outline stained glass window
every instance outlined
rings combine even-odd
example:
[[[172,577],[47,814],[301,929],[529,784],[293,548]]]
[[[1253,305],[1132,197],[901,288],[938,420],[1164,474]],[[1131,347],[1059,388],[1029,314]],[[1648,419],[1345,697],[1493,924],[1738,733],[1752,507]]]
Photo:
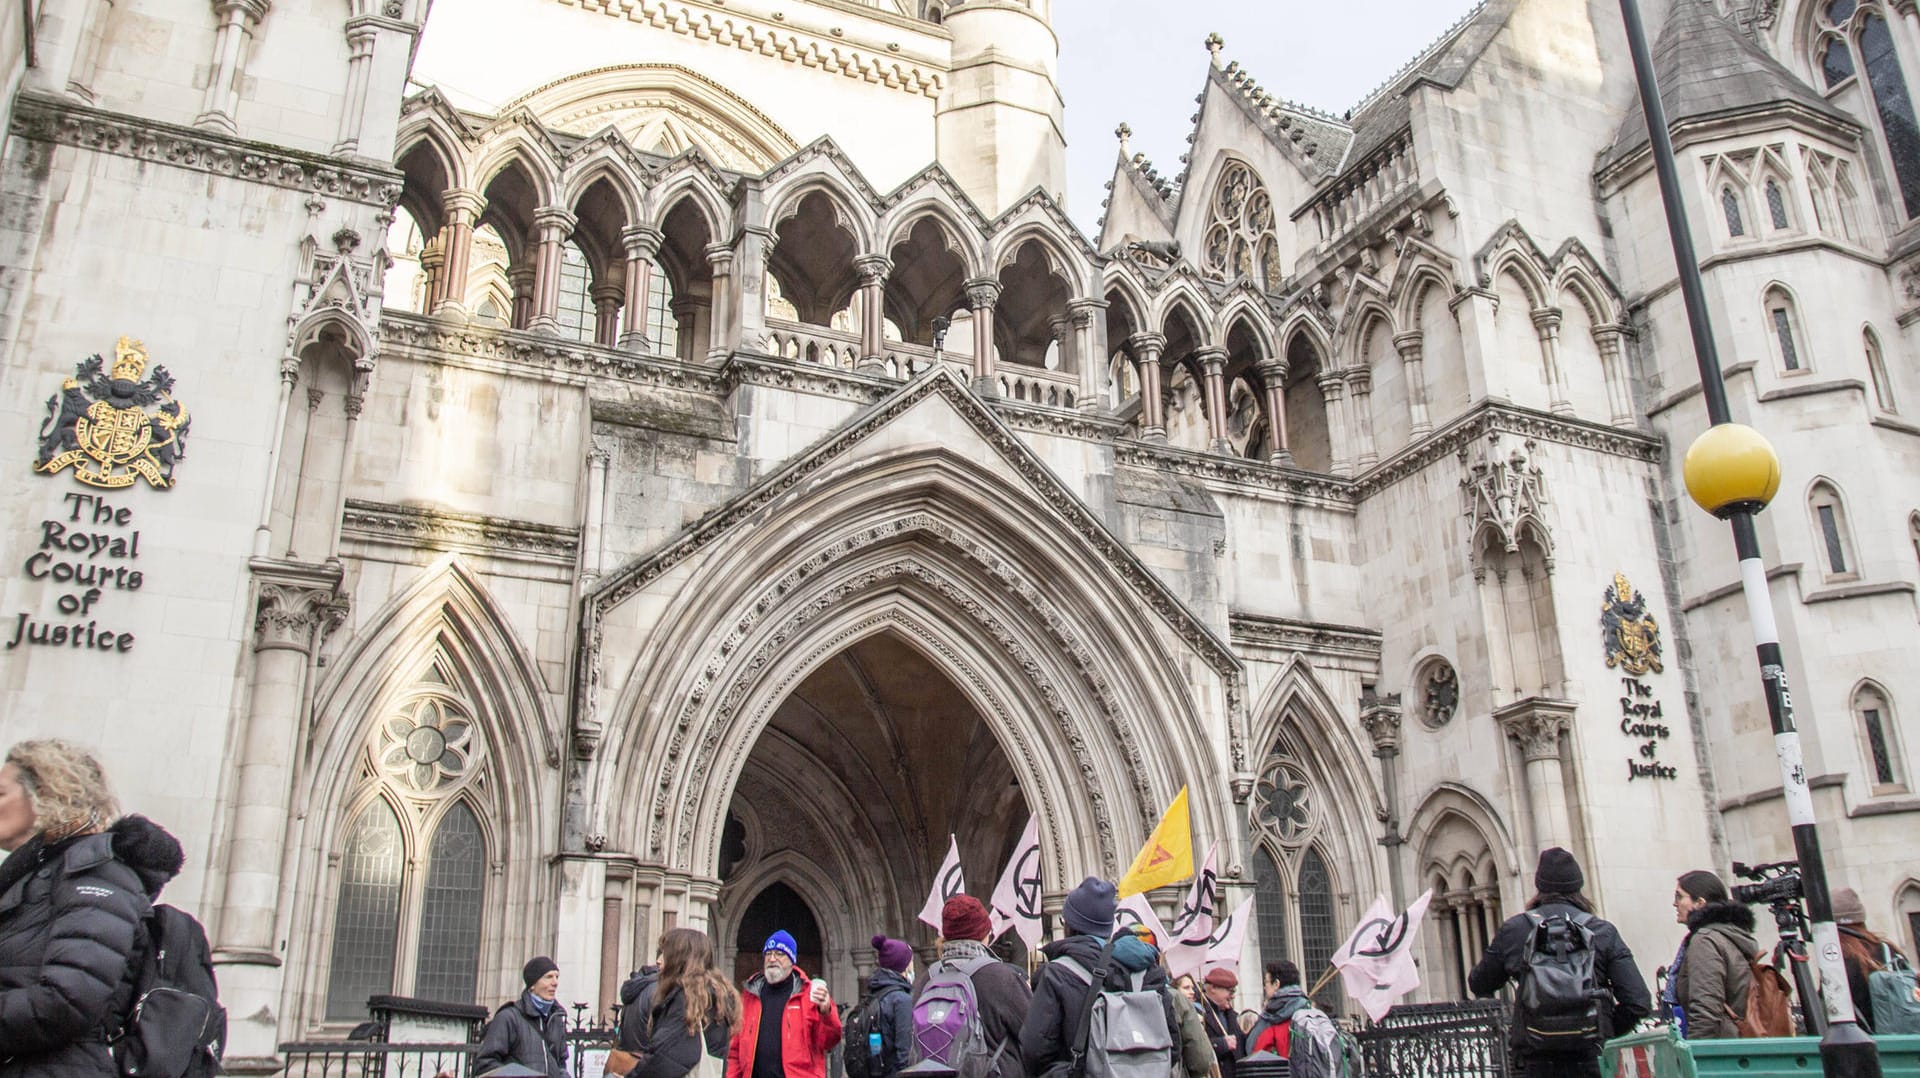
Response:
[[[1731,186],[1723,186],[1721,193],[1721,203],[1729,235],[1733,237],[1745,236],[1745,230],[1739,196]]]
[[[1818,505],[1816,509],[1831,573],[1842,574],[1848,572],[1848,565],[1841,539],[1835,506],[1831,504]]]
[[[1263,847],[1256,847],[1253,857],[1255,892],[1254,908],[1257,942],[1262,964],[1289,957],[1287,922],[1287,888],[1274,857]]]
[[[1861,710],[1873,763],[1875,782],[1879,784],[1892,784],[1895,780],[1885,728],[1880,710],[1874,707]]]
[[[1769,210],[1772,227],[1776,229],[1786,229],[1790,227],[1790,220],[1785,202],[1784,190],[1776,180],[1768,179],[1765,186],[1765,196]]]
[[[363,811],[348,836],[341,859],[341,882],[335,923],[326,1014],[329,1020],[364,1020],[368,996],[392,992],[404,859],[403,842],[398,820],[389,802],[378,798]]]
[[[1301,862],[1298,891],[1300,909],[1302,969],[1311,987],[1311,980],[1327,967],[1339,942],[1335,921],[1332,877],[1323,857],[1317,847],[1308,849]],[[1315,999],[1320,1009],[1336,1014],[1339,995],[1337,987],[1330,982]]]
[[[1867,15],[1862,19],[1859,40],[1862,64],[1871,88],[1905,209],[1909,217],[1920,216],[1920,128],[1886,20],[1875,15]]]
[[[426,880],[415,983],[412,995],[424,999],[465,1004],[475,997],[486,861],[485,841],[477,818],[464,800],[454,803],[435,830]]]
[[[1777,302],[1770,309],[1770,317],[1780,352],[1782,363],[1785,370],[1791,371],[1800,370],[1802,365],[1797,346],[1791,312],[1783,302]]]

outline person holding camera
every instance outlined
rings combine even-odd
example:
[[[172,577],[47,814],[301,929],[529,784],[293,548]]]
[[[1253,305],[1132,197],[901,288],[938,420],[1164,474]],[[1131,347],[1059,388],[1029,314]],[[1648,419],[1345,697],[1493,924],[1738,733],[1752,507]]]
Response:
[[[1663,999],[1681,1036],[1690,1039],[1734,1038],[1740,1036],[1737,1023],[1746,1013],[1752,984],[1752,962],[1761,950],[1754,936],[1755,917],[1749,906],[1731,901],[1728,889],[1715,873],[1696,869],[1679,876],[1673,898],[1676,921],[1688,927],[1673,961]]]

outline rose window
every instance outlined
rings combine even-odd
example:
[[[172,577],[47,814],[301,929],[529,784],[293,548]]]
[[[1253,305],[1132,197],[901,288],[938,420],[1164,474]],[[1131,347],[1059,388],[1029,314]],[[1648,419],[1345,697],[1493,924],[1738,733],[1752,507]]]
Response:
[[[377,758],[383,771],[414,793],[429,793],[457,783],[467,777],[474,747],[473,721],[459,702],[430,693],[412,698],[383,724]]]
[[[1221,178],[1211,205],[1211,221],[1203,243],[1204,271],[1214,279],[1227,280],[1247,277],[1271,291],[1280,284],[1278,249],[1274,231],[1275,214],[1270,194],[1246,165],[1233,162]]]
[[[1271,757],[1256,783],[1253,795],[1253,821],[1261,831],[1283,844],[1297,845],[1310,835],[1317,815],[1311,784],[1297,764],[1285,757]]]

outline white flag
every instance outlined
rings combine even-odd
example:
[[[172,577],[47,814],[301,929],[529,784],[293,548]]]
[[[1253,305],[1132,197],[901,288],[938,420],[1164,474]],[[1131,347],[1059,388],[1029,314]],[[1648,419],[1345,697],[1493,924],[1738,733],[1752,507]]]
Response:
[[[1227,968],[1236,972],[1241,960],[1246,929],[1253,916],[1253,897],[1249,896],[1223,921],[1218,923],[1210,937],[1209,949],[1205,965],[1205,969]]]
[[[936,876],[927,902],[917,918],[940,931],[942,908],[949,898],[966,892],[957,845],[957,839],[950,834],[950,849]]]
[[[1145,893],[1137,893],[1117,902],[1114,930],[1130,928],[1136,924],[1143,925],[1152,934],[1156,948],[1165,948],[1169,937],[1158,916],[1152,908]]]
[[[1197,972],[1206,964],[1214,923],[1215,910],[1218,902],[1217,861],[1218,845],[1217,841],[1209,851],[1203,867],[1195,877],[1188,895],[1170,926],[1171,939],[1163,945],[1170,975],[1176,979],[1184,975]]]
[[[1042,938],[1041,905],[1041,859],[1037,817],[1031,817],[992,894],[990,913],[995,937],[1012,928],[1030,948],[1038,947]]]
[[[1347,994],[1358,1002],[1373,1021],[1381,1020],[1396,1000],[1419,986],[1420,980],[1413,954],[1417,934],[1433,894],[1429,888],[1403,913],[1395,916],[1385,896],[1378,897],[1345,943],[1336,952],[1331,963],[1340,969]]]

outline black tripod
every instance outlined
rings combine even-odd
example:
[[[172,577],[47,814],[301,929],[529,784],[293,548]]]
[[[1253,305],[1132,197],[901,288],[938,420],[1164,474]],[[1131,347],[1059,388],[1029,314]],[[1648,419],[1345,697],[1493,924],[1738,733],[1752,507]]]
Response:
[[[1806,1036],[1825,1036],[1827,1025],[1825,1009],[1811,972],[1806,942],[1809,935],[1805,915],[1798,898],[1778,897],[1769,903],[1779,939],[1773,954],[1774,968],[1780,971],[1784,967],[1792,980]]]

